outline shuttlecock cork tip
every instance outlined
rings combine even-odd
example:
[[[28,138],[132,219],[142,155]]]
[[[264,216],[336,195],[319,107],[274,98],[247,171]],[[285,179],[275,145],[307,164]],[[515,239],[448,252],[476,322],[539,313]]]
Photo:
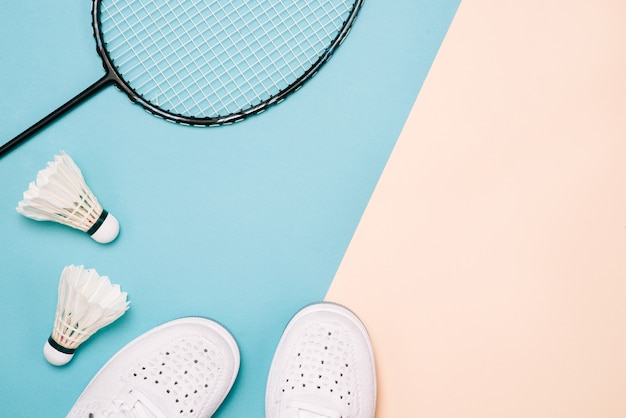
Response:
[[[74,350],[67,349],[61,346],[57,343],[50,337],[44,345],[43,352],[45,359],[51,364],[57,366],[61,366],[67,364],[73,358],[74,354]]]
[[[92,228],[87,232],[96,242],[104,244],[112,242],[118,236],[120,228],[118,219],[105,210],[103,210],[102,214]]]

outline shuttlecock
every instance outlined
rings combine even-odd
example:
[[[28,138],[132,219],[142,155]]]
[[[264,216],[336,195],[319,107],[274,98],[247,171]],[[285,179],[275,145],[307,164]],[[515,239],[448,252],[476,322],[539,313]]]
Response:
[[[46,167],[37,173],[36,181],[29,184],[28,190],[24,192],[22,201],[18,202],[17,212],[29,218],[39,221],[54,221],[88,233],[94,240],[100,243],[107,243],[113,241],[119,233],[119,221],[112,215],[104,210],[86,183],[80,169],[64,151],[54,157],[54,161],[49,162]]]
[[[47,361],[56,366],[67,364],[72,358],[76,349],[85,341],[100,329],[112,323],[124,314],[129,306],[126,292],[122,292],[119,285],[112,285],[108,277],[99,275],[94,269],[86,269],[82,266],[71,265],[64,268],[60,280],[58,290],[58,299],[53,330],[48,340],[45,344],[43,352]]]

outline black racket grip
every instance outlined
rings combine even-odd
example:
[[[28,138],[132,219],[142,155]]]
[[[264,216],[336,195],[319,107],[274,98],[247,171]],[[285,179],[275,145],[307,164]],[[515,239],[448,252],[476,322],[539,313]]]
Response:
[[[19,135],[0,146],[0,158],[7,154],[11,150],[31,137],[46,126],[99,91],[104,87],[112,83],[113,81],[112,77],[108,74],[107,74],[77,95],[61,106],[24,131]]]

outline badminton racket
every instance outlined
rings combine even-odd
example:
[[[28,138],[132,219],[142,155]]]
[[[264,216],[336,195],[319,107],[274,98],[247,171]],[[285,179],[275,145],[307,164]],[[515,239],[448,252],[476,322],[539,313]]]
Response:
[[[92,25],[98,53],[102,59],[105,75],[86,89],[19,135],[0,147],[0,157],[36,133],[45,126],[106,86],[115,85],[133,101],[155,115],[177,123],[201,126],[230,124],[262,111],[271,105],[280,102],[314,75],[347,36],[364,0],[92,0]]]

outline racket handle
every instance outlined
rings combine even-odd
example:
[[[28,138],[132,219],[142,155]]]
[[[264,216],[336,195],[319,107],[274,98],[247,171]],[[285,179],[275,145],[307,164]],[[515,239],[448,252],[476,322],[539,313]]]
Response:
[[[49,124],[79,104],[99,91],[104,87],[112,83],[113,79],[108,73],[90,86],[61,106],[49,114],[17,136],[4,144],[0,148],[0,158],[6,154],[11,150],[29,138]]]

